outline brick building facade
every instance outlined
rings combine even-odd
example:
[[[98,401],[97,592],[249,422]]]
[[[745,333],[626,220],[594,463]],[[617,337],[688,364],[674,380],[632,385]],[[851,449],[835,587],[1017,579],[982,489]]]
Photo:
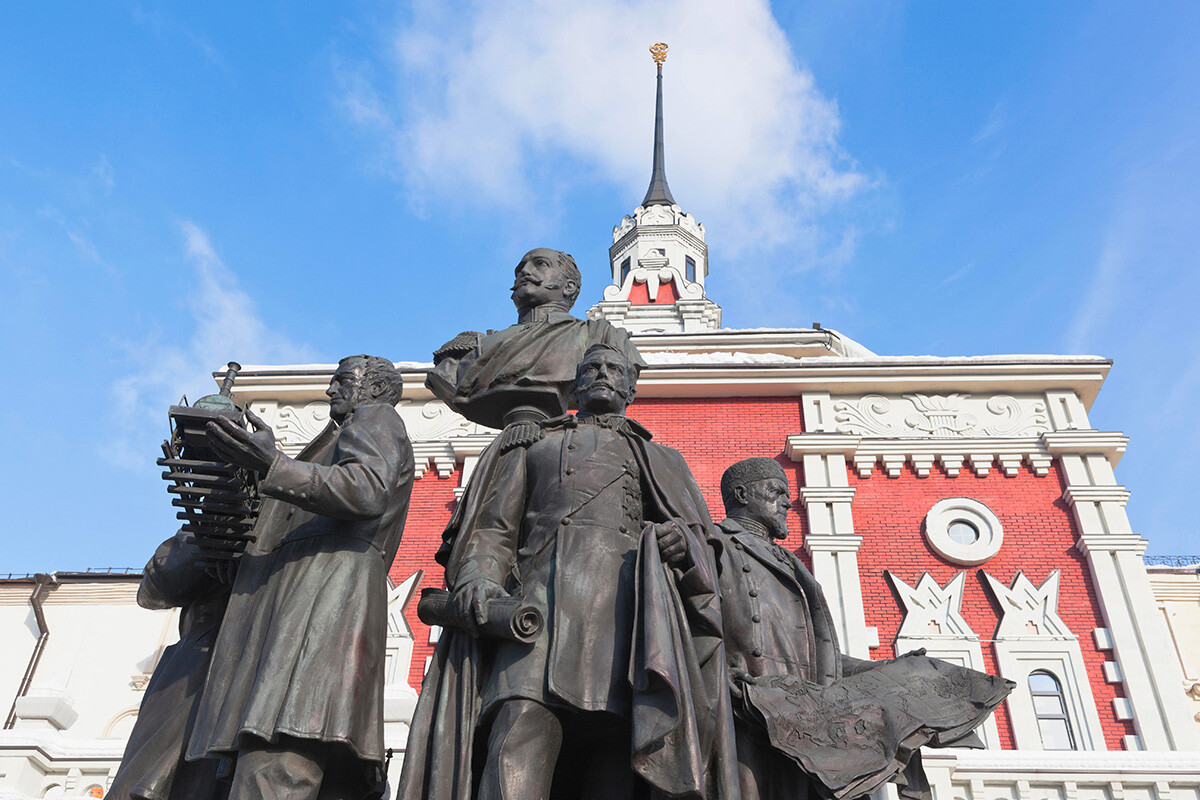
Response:
[[[730,463],[749,456],[774,456],[788,473],[794,503],[786,545],[809,564],[828,597],[844,650],[860,658],[887,658],[915,649],[1013,679],[1018,687],[983,731],[987,751],[934,751],[925,760],[938,800],[1200,800],[1200,676],[1197,672],[1200,588],[1185,575],[1151,577],[1140,557],[1146,546],[1123,511],[1128,495],[1113,473],[1128,440],[1120,433],[1092,429],[1087,415],[1112,364],[1102,357],[1075,356],[881,357],[833,329],[722,329],[720,308],[705,292],[708,259],[704,227],[673,201],[662,167],[661,75],[653,177],[645,200],[613,228],[612,279],[587,314],[628,328],[647,362],[630,415],[685,456],[717,520],[721,515],[719,476]],[[424,389],[427,362],[401,361],[406,393],[397,408],[414,442],[418,469],[404,538],[393,566],[385,708],[388,744],[402,754],[416,694],[437,633],[415,618],[418,590],[443,583],[434,554],[463,487],[494,434],[458,416]],[[0,741],[0,798],[60,796],[106,785],[136,704],[136,687],[115,686],[107,711],[72,695],[70,678],[40,676],[18,657],[1,662],[0,687],[17,697]],[[329,420],[325,389],[335,366],[247,366],[239,376],[234,395],[272,425],[285,452],[297,453]],[[95,658],[118,660],[139,681],[150,671],[174,620],[168,612],[142,612],[147,631]],[[11,616],[13,653],[39,647],[21,608]],[[0,582],[0,608],[26,603],[33,580]],[[80,657],[49,648],[39,666]],[[64,589],[55,584],[46,595],[51,603]],[[464,318],[455,327],[480,327]]]

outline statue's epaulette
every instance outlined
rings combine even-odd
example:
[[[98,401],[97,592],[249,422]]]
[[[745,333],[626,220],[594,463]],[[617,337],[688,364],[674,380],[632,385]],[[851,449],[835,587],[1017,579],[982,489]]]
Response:
[[[544,433],[541,423],[532,421],[510,423],[504,428],[499,437],[499,447],[502,454],[518,447],[528,447],[543,439]]]

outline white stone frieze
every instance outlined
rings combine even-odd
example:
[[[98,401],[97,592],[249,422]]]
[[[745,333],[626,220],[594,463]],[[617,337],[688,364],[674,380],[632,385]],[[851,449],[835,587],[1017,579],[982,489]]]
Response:
[[[1045,402],[1038,398],[1022,398],[1006,395],[977,398],[961,393],[938,395],[913,393],[900,396],[868,395],[859,398],[834,401],[835,432],[882,438],[908,438],[1024,437],[1037,436],[1051,430]]]

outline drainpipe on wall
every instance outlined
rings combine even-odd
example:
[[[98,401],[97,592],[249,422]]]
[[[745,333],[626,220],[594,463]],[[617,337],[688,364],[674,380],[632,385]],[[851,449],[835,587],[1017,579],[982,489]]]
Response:
[[[39,635],[17,693],[4,724],[4,729],[12,729],[16,721],[16,706],[18,701],[27,694],[50,633],[44,614],[42,603],[50,585],[55,585],[59,582],[54,574],[39,573],[34,575],[35,585],[30,600],[38,629]]]

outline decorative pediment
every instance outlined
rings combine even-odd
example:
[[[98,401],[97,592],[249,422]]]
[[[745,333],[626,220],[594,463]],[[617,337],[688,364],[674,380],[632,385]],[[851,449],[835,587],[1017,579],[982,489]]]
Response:
[[[960,613],[965,580],[965,572],[959,572],[943,588],[927,573],[922,574],[915,586],[911,586],[888,570],[886,575],[903,604],[905,616],[898,633],[897,638],[925,639],[936,636],[952,637],[977,641],[978,637]]]
[[[984,571],[986,583],[1001,606],[1002,616],[995,634],[996,639],[1044,638],[1075,639],[1075,635],[1057,613],[1060,572],[1054,569],[1038,588],[1020,571],[1015,574],[1010,585],[1006,585]]]

